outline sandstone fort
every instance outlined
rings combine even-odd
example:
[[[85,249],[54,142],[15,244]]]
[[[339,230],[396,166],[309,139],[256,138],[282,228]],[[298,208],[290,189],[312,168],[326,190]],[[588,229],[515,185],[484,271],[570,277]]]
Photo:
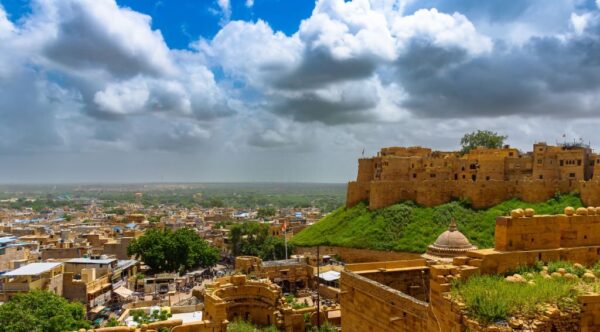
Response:
[[[557,193],[579,192],[585,205],[600,205],[600,155],[594,154],[589,146],[578,144],[565,144],[554,146],[543,143],[535,143],[531,152],[522,153],[517,149],[507,146],[498,149],[476,148],[466,153],[434,151],[428,148],[418,147],[393,147],[383,148],[375,157],[359,159],[357,180],[348,183],[347,206],[351,207],[365,200],[371,209],[382,208],[404,200],[411,200],[423,206],[435,206],[456,199],[468,200],[475,208],[489,207],[511,198],[518,198],[527,202],[539,202],[547,200]]]

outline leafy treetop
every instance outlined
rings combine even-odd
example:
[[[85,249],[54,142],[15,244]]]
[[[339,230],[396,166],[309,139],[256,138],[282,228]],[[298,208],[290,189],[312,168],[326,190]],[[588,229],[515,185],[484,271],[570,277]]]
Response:
[[[269,234],[270,225],[254,222],[246,222],[241,224],[236,224],[231,227],[231,242],[232,252],[234,256],[244,255],[257,256],[265,260],[285,259],[285,243],[284,239],[278,237],[274,237]],[[293,246],[288,242],[288,253],[293,252]]]
[[[201,266],[206,267],[216,265],[219,255],[217,248],[212,247],[193,230],[189,228],[183,228],[174,232],[168,229],[163,230],[159,229],[151,229],[147,231],[139,238],[132,241],[128,248],[128,253],[142,259],[144,263],[157,272],[179,272]]]
[[[36,290],[30,292],[16,295],[3,305],[0,305],[0,332],[54,332],[73,331],[82,328],[89,328],[90,324],[85,318],[85,310],[84,306],[78,303],[72,303],[61,297],[53,293]]]
[[[499,135],[498,133],[487,130],[476,130],[478,131],[465,134],[461,139],[460,143],[462,147],[461,153],[466,153],[477,147],[496,148],[501,148],[504,144],[504,142],[508,137],[504,135]]]

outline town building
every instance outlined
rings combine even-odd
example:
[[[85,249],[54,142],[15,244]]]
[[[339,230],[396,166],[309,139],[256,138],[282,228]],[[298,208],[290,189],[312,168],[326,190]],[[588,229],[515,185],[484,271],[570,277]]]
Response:
[[[22,266],[14,270],[5,273],[0,276],[1,281],[1,295],[2,301],[6,301],[16,294],[27,292],[34,290],[45,290],[62,296],[63,292],[63,279],[64,265],[59,262],[46,262],[44,263],[33,263]]]

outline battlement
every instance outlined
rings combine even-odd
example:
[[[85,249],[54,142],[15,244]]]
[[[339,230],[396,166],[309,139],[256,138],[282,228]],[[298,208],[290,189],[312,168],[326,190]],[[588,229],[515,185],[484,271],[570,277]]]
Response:
[[[424,206],[433,206],[445,203],[455,199],[467,199],[477,208],[489,207],[511,198],[518,198],[527,202],[540,202],[549,199],[557,192],[564,193],[579,191],[583,200],[586,205],[600,205],[600,183],[593,174],[600,174],[600,155],[594,154],[588,146],[551,146],[544,143],[535,143],[531,152],[523,153],[514,148],[506,147],[498,149],[476,148],[467,153],[434,151],[423,147],[397,147],[383,148],[375,157],[359,159],[357,178],[348,184],[347,197],[347,206],[351,207],[362,201],[368,202],[371,209],[381,208],[406,200],[412,200]]]
[[[522,251],[546,249],[571,248],[579,247],[600,246],[600,208],[591,207],[575,209],[571,207],[567,207],[564,214],[556,215],[535,215],[533,209],[519,209],[511,211],[511,217],[497,217],[495,232],[495,249],[499,251]]]

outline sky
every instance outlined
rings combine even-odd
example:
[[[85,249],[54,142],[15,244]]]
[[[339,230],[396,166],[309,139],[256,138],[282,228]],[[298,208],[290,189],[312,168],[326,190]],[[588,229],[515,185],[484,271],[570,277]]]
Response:
[[[463,134],[479,129],[492,130],[508,136],[507,143],[528,152],[536,141],[583,140],[600,147],[600,10],[600,0],[317,0],[0,0],[0,183],[185,182],[345,182],[355,178],[358,157],[374,155],[383,146],[426,146],[441,150],[456,150]]]

